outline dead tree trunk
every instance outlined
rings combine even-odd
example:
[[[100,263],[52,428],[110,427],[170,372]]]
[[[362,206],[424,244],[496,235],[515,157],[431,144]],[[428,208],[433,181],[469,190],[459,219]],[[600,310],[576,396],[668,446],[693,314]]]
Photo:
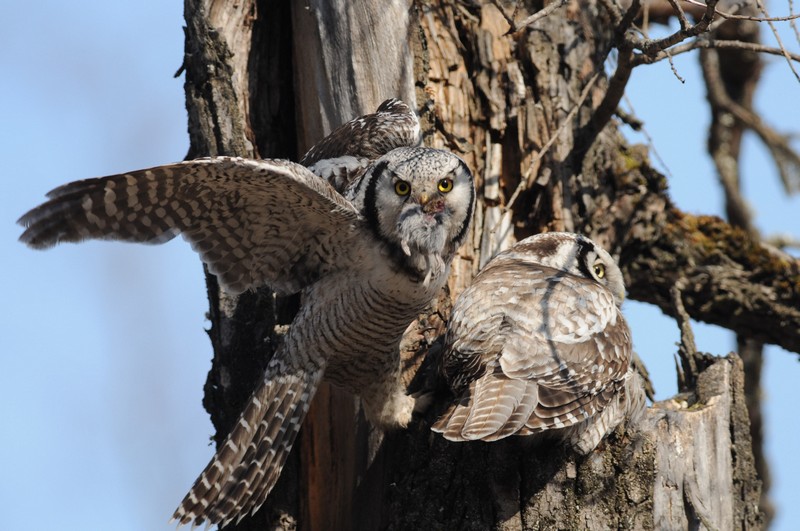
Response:
[[[665,178],[651,168],[642,149],[626,145],[610,120],[629,73],[622,72],[631,51],[620,37],[628,18],[607,10],[608,2],[570,2],[514,34],[506,35],[513,6],[498,3],[394,0],[390,2],[346,1],[186,0],[186,87],[192,157],[217,154],[295,159],[334,127],[355,116],[373,111],[384,98],[401,97],[419,109],[426,144],[455,151],[471,166],[480,195],[471,237],[453,266],[449,286],[403,343],[412,373],[442,331],[450,302],[494,253],[515,240],[545,229],[585,232],[619,258],[632,298],[656,304],[673,316],[684,306],[691,317],[724,325],[746,335],[800,352],[800,286],[791,280],[798,270],[720,220],[682,214],[668,201]],[[516,438],[496,443],[450,444],[430,432],[427,418],[403,433],[380,434],[365,423],[354,398],[329,387],[320,390],[281,479],[258,515],[244,520],[235,529],[458,529],[757,528],[760,524],[759,481],[754,472],[741,364],[735,355],[719,359],[686,355],[687,393],[650,409],[640,432],[618,433],[585,460],[556,447],[532,449]],[[213,276],[208,275],[212,340],[215,354],[204,401],[222,441],[270,357],[274,337],[291,319],[298,301],[276,298],[267,289],[232,299],[221,293]],[[607,57],[619,48],[617,74],[604,74]]]

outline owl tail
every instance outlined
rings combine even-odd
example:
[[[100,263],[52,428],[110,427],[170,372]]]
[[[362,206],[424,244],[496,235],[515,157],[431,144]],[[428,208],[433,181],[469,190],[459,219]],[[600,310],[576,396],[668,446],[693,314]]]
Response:
[[[277,481],[323,373],[323,366],[312,373],[271,375],[272,371],[268,370],[265,379],[253,394],[233,429],[174,513],[171,522],[198,525],[204,522],[222,527],[233,520],[237,520],[258,510]]]
[[[474,440],[495,441],[514,434],[523,428],[538,403],[538,387],[535,382],[508,378],[494,378],[487,374],[471,383],[467,391],[454,401],[440,418],[432,426],[432,431],[442,433],[443,437],[452,441],[467,441]]]
[[[616,429],[619,424],[625,421],[629,429],[634,428],[639,422],[646,408],[646,399],[644,387],[644,381],[638,372],[633,367],[629,367],[624,386],[610,401],[608,405],[598,414],[572,427],[566,434],[566,439],[575,450],[582,455],[586,455],[593,451],[605,437]]]

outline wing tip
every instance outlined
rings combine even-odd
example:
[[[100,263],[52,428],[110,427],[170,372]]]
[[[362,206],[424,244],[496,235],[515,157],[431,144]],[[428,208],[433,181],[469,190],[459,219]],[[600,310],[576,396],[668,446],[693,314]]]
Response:
[[[23,244],[32,249],[39,250],[45,250],[53,247],[62,241],[70,241],[61,239],[65,235],[58,232],[53,233],[53,231],[42,225],[39,219],[35,219],[32,215],[32,211],[18,219],[17,223],[25,228],[22,234],[19,236],[18,241]]]

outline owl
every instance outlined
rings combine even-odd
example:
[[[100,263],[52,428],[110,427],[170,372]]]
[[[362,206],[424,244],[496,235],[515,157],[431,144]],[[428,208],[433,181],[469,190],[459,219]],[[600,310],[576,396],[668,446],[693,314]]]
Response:
[[[444,285],[452,259],[468,232],[475,201],[473,178],[465,162],[449,152],[421,147],[394,147],[397,141],[386,141],[388,151],[377,156],[358,177],[352,177],[343,194],[305,166],[285,160],[254,160],[226,157],[205,158],[67,184],[50,192],[48,200],[19,219],[26,228],[20,240],[33,248],[44,249],[61,242],[101,239],[160,244],[181,233],[227,292],[235,294],[267,285],[280,294],[302,293],[302,306],[235,426],[172,517],[180,524],[226,524],[258,510],[275,484],[319,383],[324,380],[360,395],[367,418],[380,428],[404,427],[409,422],[415,405],[400,381],[399,343],[404,331]],[[316,160],[346,156],[346,139],[325,139]],[[364,119],[374,130],[380,130],[380,113]],[[393,104],[394,111],[406,105]]]
[[[644,408],[644,390],[641,378],[631,369],[631,334],[620,310],[625,295],[622,274],[610,255],[588,238],[577,234],[552,232],[529,237],[494,257],[477,275],[473,284],[457,298],[447,328],[440,372],[455,397],[431,428],[451,441],[493,441],[513,435],[541,435],[561,438],[582,455],[591,452],[626,416],[635,420]]]
[[[354,180],[361,175],[368,164],[394,148],[417,146],[421,141],[421,131],[417,116],[405,102],[397,99],[390,99],[383,102],[375,113],[356,118],[342,125],[308,151],[299,162],[314,173],[326,179],[339,191],[344,191]]]

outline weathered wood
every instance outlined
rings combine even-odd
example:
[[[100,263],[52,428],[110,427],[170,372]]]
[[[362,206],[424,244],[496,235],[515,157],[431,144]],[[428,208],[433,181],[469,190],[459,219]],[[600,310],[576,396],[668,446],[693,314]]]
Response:
[[[746,492],[735,492],[742,478],[746,478],[751,485],[758,485],[749,442],[737,439],[749,431],[749,421],[745,417],[742,361],[735,354],[726,358],[716,361],[699,375],[694,396],[680,397],[655,404],[649,411],[639,428],[645,433],[655,438],[656,459],[655,464],[656,474],[653,493],[653,519],[656,529],[688,529],[699,526],[708,529],[751,529],[759,527],[761,522],[757,508],[760,497],[758,489],[750,489]]]
[[[410,38],[413,31],[410,14],[411,2],[407,0],[380,2],[340,0],[328,1],[315,0],[307,3],[292,2],[292,15],[294,54],[293,58],[298,124],[297,136],[300,154],[341,124],[357,116],[373,112],[383,100],[396,96],[414,106],[413,56],[410,52]],[[354,396],[323,383],[309,412],[299,439],[301,462],[299,484],[304,493],[301,497],[301,529],[350,529],[354,526],[352,511],[357,485],[371,463],[372,447],[380,444],[380,433],[371,441],[368,436],[370,429]]]
[[[339,125],[357,116],[374,111],[383,100],[393,97],[401,98],[414,108],[415,102],[413,56],[410,47],[415,27],[411,23],[411,0],[394,0],[381,2],[336,0],[312,0],[308,2],[292,2],[295,85],[296,89],[299,144],[303,152]]]

